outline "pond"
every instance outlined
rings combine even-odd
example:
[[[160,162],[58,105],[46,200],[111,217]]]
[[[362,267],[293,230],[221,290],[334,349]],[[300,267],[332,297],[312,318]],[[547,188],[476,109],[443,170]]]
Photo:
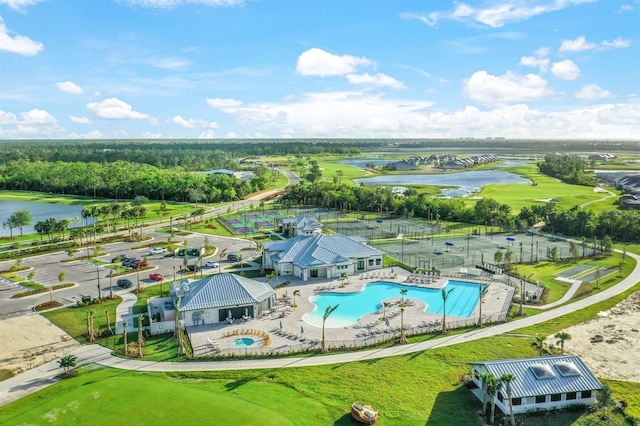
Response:
[[[476,192],[484,186],[491,184],[511,184],[518,183],[527,184],[531,181],[516,174],[504,171],[494,170],[480,170],[478,171],[467,171],[455,173],[439,174],[422,174],[388,175],[371,178],[355,179],[356,183],[380,185],[406,185],[417,184],[439,186],[452,186],[458,188],[452,189],[444,189],[442,195],[444,198],[452,198],[465,196]]]
[[[45,220],[49,218],[53,218],[60,220],[67,218],[81,218],[82,206],[76,205],[19,201],[0,200],[0,223],[4,223],[16,210],[25,210],[29,211],[32,217],[32,225],[23,227],[23,234],[35,233],[34,225],[39,221]],[[9,236],[11,232],[9,228],[0,227],[0,236]],[[20,234],[20,229],[13,229],[14,236]],[[76,224],[72,223],[69,227],[82,226],[81,222]],[[89,217],[88,223],[93,223]]]

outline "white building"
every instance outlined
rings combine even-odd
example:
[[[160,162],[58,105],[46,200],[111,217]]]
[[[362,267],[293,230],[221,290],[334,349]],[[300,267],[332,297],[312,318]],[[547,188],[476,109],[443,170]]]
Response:
[[[574,405],[593,405],[596,401],[596,391],[602,388],[601,384],[579,356],[573,355],[556,356],[477,362],[468,363],[472,366],[472,381],[479,387],[472,392],[482,401],[483,397],[480,373],[491,373],[498,378],[507,373],[514,375],[516,379],[511,383],[513,412],[516,414],[532,411],[556,409]],[[506,415],[510,414],[506,388],[504,385],[496,399],[496,406]]]
[[[280,275],[293,275],[304,280],[318,277],[335,278],[340,277],[343,272],[349,275],[382,268],[384,253],[366,244],[366,240],[360,237],[350,237],[342,235],[327,235],[319,233],[308,235],[302,235],[286,240],[263,243],[262,261],[264,269],[270,269],[277,270]]]
[[[292,237],[300,235],[310,235],[314,233],[321,232],[323,225],[317,219],[300,215],[293,218],[282,218],[282,232],[285,236]]]

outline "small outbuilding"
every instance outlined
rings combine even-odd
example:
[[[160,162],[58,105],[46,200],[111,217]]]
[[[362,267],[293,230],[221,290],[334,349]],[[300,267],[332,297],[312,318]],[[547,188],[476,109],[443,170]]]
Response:
[[[556,356],[476,362],[469,363],[472,368],[472,381],[478,387],[472,391],[482,402],[483,398],[481,373],[490,373],[499,378],[504,374],[511,374],[515,376],[515,380],[511,384],[513,412],[517,414],[532,411],[557,409],[575,405],[593,405],[596,401],[596,391],[601,389],[602,385],[578,355],[561,355]],[[505,415],[509,415],[510,411],[506,388],[504,386],[496,397],[496,405]]]

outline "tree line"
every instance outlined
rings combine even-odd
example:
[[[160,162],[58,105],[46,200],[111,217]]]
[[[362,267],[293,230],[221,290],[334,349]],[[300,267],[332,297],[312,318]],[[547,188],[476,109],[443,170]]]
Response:
[[[293,203],[349,210],[356,210],[410,217],[422,218],[431,221],[447,221],[468,223],[486,226],[499,226],[508,231],[524,231],[536,224],[544,222],[543,231],[577,237],[602,239],[607,236],[615,240],[625,242],[640,242],[640,211],[633,210],[596,212],[575,207],[567,209],[550,203],[525,207],[517,214],[513,213],[510,206],[491,199],[479,199],[474,206],[469,206],[461,199],[448,199],[434,198],[410,189],[402,196],[395,196],[388,187],[368,185],[351,186],[335,182],[317,181],[311,184],[302,183],[289,187],[283,199],[284,203]]]
[[[566,183],[589,186],[593,186],[597,183],[595,175],[586,173],[585,169],[587,165],[587,161],[578,155],[572,154],[556,154],[545,154],[544,161],[538,164],[539,171],[550,176],[555,177]]]
[[[151,199],[187,202],[202,202],[211,203],[238,200],[251,193],[265,189],[272,180],[271,170],[263,167],[256,168],[252,179],[248,181],[224,174],[193,173],[181,167],[167,169],[154,166],[126,161],[118,161],[114,163],[78,162],[58,162],[17,160],[0,165],[0,190],[23,190],[119,199],[132,199],[141,194]]]

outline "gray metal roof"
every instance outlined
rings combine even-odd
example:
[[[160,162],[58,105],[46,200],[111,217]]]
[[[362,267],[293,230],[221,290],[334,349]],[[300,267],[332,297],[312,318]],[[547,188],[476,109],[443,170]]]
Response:
[[[347,264],[353,263],[355,258],[364,258],[384,254],[380,251],[362,243],[360,238],[356,239],[342,235],[335,235],[315,234],[313,235],[302,235],[283,241],[264,243],[262,248],[271,254],[271,258],[280,262],[292,263],[302,267],[310,267],[326,265]]]
[[[521,359],[514,359],[468,363],[472,366],[484,366],[487,371],[498,377],[506,373],[513,374],[516,378],[512,384],[512,396],[516,398],[550,394],[602,389],[602,385],[578,355],[561,355],[559,356],[540,357]],[[537,379],[529,367],[542,364],[549,367],[554,374],[554,378]],[[581,375],[576,376],[564,377],[554,365],[567,362],[575,365]]]
[[[181,304],[181,310],[197,310],[211,308],[228,307],[240,305],[249,305],[261,302],[275,294],[271,286],[266,283],[239,276],[234,274],[224,273],[226,274],[215,275],[196,281],[189,283],[189,291],[183,298]]]

